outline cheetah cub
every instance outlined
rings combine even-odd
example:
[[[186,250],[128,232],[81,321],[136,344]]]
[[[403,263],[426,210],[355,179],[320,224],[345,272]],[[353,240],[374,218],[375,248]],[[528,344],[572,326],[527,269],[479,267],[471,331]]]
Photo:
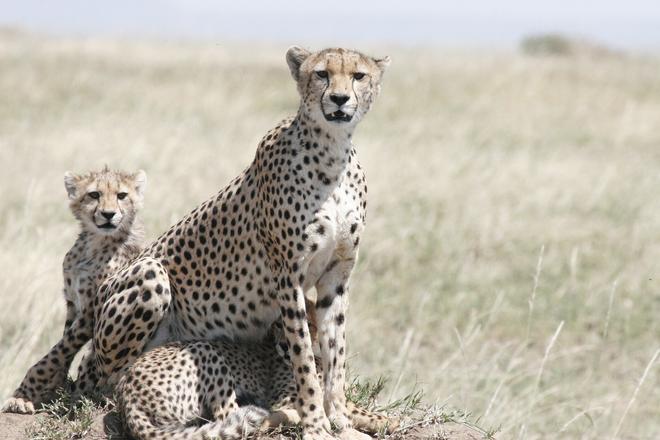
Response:
[[[29,369],[20,385],[6,402],[2,410],[6,412],[33,413],[36,405],[46,400],[54,389],[64,385],[70,365],[75,355],[93,335],[93,301],[99,285],[112,273],[135,257],[142,246],[144,231],[137,214],[142,204],[147,179],[145,172],[141,170],[135,173],[112,171],[106,167],[102,170],[79,175],[67,172],[63,178],[73,215],[80,223],[80,232],[73,246],[66,254],[63,263],[64,295],[67,307],[66,320],[62,337],[41,360]]]
[[[282,323],[280,319],[274,323],[264,341],[239,343],[223,338],[213,341],[172,342],[153,349],[141,355],[120,379],[115,391],[115,398],[126,429],[135,440],[201,440],[207,438],[222,440],[236,440],[245,438],[258,431],[301,422],[295,405],[298,398],[288,343],[284,337]],[[370,412],[347,401],[347,406],[353,426],[361,431],[373,434],[392,433],[399,423],[397,419]],[[321,359],[316,357],[317,374],[321,377],[322,366]]]

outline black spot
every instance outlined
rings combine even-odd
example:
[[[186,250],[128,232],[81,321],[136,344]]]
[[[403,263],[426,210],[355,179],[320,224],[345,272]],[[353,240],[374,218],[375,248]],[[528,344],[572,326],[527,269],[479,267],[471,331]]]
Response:
[[[316,308],[327,308],[331,306],[334,298],[330,296],[326,296],[316,303]]]
[[[145,322],[149,321],[152,318],[153,312],[154,311],[148,310],[146,311],[145,311],[142,317],[142,320]]]
[[[129,350],[129,348],[124,348],[117,353],[117,357],[119,358],[123,358],[124,357],[128,354]]]

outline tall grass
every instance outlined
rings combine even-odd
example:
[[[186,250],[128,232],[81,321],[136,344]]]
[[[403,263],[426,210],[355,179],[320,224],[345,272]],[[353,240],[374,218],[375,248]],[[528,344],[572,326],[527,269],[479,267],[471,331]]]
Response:
[[[500,438],[602,438],[651,439],[660,437],[660,365],[657,359],[660,337],[660,60],[640,57],[531,57],[510,53],[376,49],[372,52],[394,57],[381,97],[355,137],[369,181],[368,225],[353,283],[348,334],[351,368],[363,377],[390,376],[388,394],[394,400],[417,386],[429,401],[469,411],[482,426],[500,426]],[[250,161],[259,138],[280,119],[296,110],[297,96],[283,59],[284,48],[217,44],[49,39],[27,35],[1,34],[0,39],[0,291],[0,395],[8,396],[30,365],[58,339],[64,318],[60,263],[77,228],[67,210],[62,178],[64,171],[110,166],[131,169],[144,168],[150,176],[143,217],[152,238],[239,173]]]

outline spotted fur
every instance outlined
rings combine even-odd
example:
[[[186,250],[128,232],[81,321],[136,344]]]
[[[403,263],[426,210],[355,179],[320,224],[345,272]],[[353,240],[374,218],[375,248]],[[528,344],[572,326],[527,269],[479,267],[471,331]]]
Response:
[[[145,249],[137,259],[104,282],[97,295],[98,311],[94,334],[95,366],[99,384],[113,385],[143,351],[168,341],[225,339],[240,342],[262,340],[273,322],[282,317],[286,340],[291,349],[292,367],[297,393],[296,405],[306,439],[331,439],[330,420],[350,438],[352,431],[344,394],[346,348],[345,329],[350,274],[354,266],[365,219],[367,185],[351,139],[356,125],[368,111],[379,91],[382,74],[390,59],[375,59],[348,49],[328,49],[314,54],[295,46],[287,51],[287,61],[301,96],[298,113],[270,130],[259,144],[253,163],[216,195],[200,205]],[[305,301],[315,286],[318,297],[316,308],[323,380],[318,380],[308,322]]]
[[[81,230],[75,243],[65,256],[63,264],[64,292],[67,309],[66,320],[62,337],[41,360],[29,369],[20,385],[4,405],[3,411],[23,413],[33,413],[36,405],[47,399],[54,389],[64,384],[71,363],[75,355],[92,336],[94,315],[92,306],[99,285],[112,273],[138,254],[142,247],[143,229],[137,215],[142,203],[146,182],[146,174],[142,171],[133,174],[117,171],[110,171],[107,167],[103,170],[80,175],[66,173],[64,179],[65,187],[68,194],[71,211],[80,224]]]
[[[298,423],[300,418],[295,408],[297,394],[288,345],[283,338],[281,321],[277,320],[265,340],[254,343],[236,343],[228,340],[169,343],[142,354],[120,379],[115,395],[119,410],[127,430],[136,440],[193,440],[207,437],[223,439],[241,439],[256,431]],[[383,432],[391,433],[398,425],[398,421],[366,410],[349,402],[347,406],[351,420],[357,429],[372,434]],[[321,371],[320,358],[315,358],[317,369]]]

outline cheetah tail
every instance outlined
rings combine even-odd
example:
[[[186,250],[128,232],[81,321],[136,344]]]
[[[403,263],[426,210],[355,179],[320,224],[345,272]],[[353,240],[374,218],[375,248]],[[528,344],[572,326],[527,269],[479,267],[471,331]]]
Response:
[[[400,423],[398,418],[384,415],[372,412],[357,406],[353,402],[347,401],[347,407],[350,418],[354,428],[372,435],[376,435],[381,433],[390,434],[394,432],[398,427]]]
[[[258,431],[264,421],[269,415],[268,411],[260,407],[251,405],[235,408],[224,420],[209,423],[198,428],[202,435],[202,439],[227,440],[239,440],[248,437],[253,433]]]
[[[249,405],[234,410],[223,420],[210,422],[200,426],[186,426],[180,422],[168,421],[159,421],[138,410],[125,412],[125,424],[132,437],[138,440],[240,440],[257,431],[269,413],[265,409]]]

